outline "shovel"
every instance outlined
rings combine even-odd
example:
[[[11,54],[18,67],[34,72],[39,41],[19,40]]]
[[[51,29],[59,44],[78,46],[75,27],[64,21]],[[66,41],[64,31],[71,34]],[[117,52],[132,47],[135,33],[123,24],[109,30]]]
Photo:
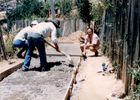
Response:
[[[70,63],[73,65],[73,62],[69,54],[66,53],[62,51],[59,52],[66,56]],[[57,48],[51,44],[45,40],[44,39],[45,43],[46,43],[55,49]]]

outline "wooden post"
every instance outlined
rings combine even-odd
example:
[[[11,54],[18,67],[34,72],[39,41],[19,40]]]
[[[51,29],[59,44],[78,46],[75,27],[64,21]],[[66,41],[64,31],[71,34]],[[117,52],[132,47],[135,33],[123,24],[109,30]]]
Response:
[[[54,6],[53,0],[50,0],[51,4],[51,9],[52,19],[55,19],[55,15]]]
[[[1,29],[1,25],[0,28],[0,62],[5,59],[6,61],[7,59],[7,54],[6,49],[4,44],[3,37]]]

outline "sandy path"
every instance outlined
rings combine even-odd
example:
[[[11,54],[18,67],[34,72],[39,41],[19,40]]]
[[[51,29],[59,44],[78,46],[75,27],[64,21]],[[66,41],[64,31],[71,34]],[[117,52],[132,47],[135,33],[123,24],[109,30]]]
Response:
[[[85,79],[83,80],[85,81],[78,81],[77,85],[79,83],[81,83],[79,91],[79,93],[73,94],[71,100],[106,100],[106,96],[113,94],[111,93],[118,94],[122,93],[124,89],[123,88],[123,84],[121,80],[117,80],[115,77],[116,75],[114,73],[110,74],[104,73],[102,70],[102,63],[105,62],[106,64],[109,63],[109,59],[107,57],[99,55],[98,57],[94,57],[92,52],[88,51],[88,55],[93,57],[88,57],[85,62],[84,66],[82,66],[79,77],[79,80]],[[75,96],[73,95],[77,95],[77,97]],[[97,73],[100,72],[102,73]]]

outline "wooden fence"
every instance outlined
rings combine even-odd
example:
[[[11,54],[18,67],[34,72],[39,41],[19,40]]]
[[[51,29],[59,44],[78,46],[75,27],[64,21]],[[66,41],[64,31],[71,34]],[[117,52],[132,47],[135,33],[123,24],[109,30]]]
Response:
[[[66,21],[60,20],[60,28],[58,29],[59,35],[63,37],[63,36],[67,36],[69,34],[73,32],[75,32],[79,30],[84,31],[85,33],[87,26],[81,19],[71,19]],[[30,20],[19,20],[17,21],[16,21],[15,25],[13,25],[12,29],[11,27],[11,32],[13,32],[17,30],[19,28],[23,28],[28,26],[32,23],[31,22]],[[40,22],[39,19],[38,22]]]
[[[128,74],[127,69],[128,71],[129,67],[133,67],[134,65],[134,63],[133,62],[139,59],[140,59],[140,0],[112,0],[111,4],[112,4],[109,8],[104,11],[103,18],[103,25],[100,36],[102,43],[102,50],[112,61],[113,66],[118,70],[117,77],[117,78],[122,79],[123,82],[125,86],[125,91],[127,95],[129,92],[129,85],[132,83],[136,84],[138,83],[135,78]]]

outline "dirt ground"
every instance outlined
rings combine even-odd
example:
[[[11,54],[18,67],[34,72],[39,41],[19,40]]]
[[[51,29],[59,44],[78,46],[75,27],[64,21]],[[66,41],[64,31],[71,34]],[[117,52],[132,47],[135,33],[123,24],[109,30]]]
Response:
[[[26,72],[25,72],[20,69],[13,73],[7,77],[0,81],[0,100],[63,100],[66,90],[70,81],[71,75],[72,75],[73,67],[69,66],[68,62],[63,59],[65,58],[49,57],[48,58],[50,69],[49,71],[41,72],[36,68],[38,68],[40,64],[38,59],[33,59],[31,63],[30,70]],[[81,65],[79,68],[79,72],[77,75],[76,80],[76,84],[73,85],[72,96],[71,94],[70,100],[106,100],[106,96],[109,95],[113,94],[117,96],[118,97],[122,95],[123,94],[124,86],[121,80],[117,80],[116,78],[116,74],[114,72],[110,73],[109,72],[109,70],[112,70],[112,66],[110,62],[109,64],[109,59],[101,54],[101,51],[98,57],[95,57],[93,52],[91,52],[87,50],[88,59],[84,60],[82,58]],[[72,33],[65,37],[58,38],[58,42],[67,42],[80,43],[80,41],[82,41],[86,34],[85,33],[81,31],[77,31],[77,32]],[[104,72],[103,72],[102,68],[102,64],[103,62],[107,64],[108,70],[108,71]],[[52,47],[46,47],[46,49],[50,49]],[[76,63],[77,59],[78,58],[73,58],[76,60],[74,60]],[[51,38],[47,38],[48,41]]]

